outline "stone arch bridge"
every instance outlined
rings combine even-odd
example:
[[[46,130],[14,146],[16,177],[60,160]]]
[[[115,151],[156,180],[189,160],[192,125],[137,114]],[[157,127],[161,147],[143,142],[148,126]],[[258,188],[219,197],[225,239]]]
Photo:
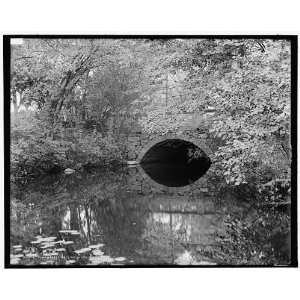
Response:
[[[141,162],[146,155],[151,161],[151,152],[156,153],[154,156],[154,160],[156,155],[163,160],[165,155],[167,161],[172,153],[177,152],[177,155],[184,152],[184,148],[192,146],[200,148],[209,159],[211,164],[205,175],[188,186],[170,187],[160,184],[151,178],[138,164],[138,168],[129,168],[133,176],[130,177],[132,181],[131,186],[141,193],[146,190],[150,189],[156,192],[178,193],[179,194],[185,191],[192,191],[196,193],[201,192],[208,192],[208,182],[209,174],[213,173],[215,158],[208,131],[206,128],[207,119],[213,117],[214,112],[206,111],[202,114],[198,113],[189,114],[185,114],[182,125],[176,132],[161,134],[151,134],[151,135],[141,132],[132,132],[127,139],[127,160],[132,161]],[[178,149],[169,149],[174,147]]]
[[[214,154],[211,147],[211,142],[207,131],[204,126],[206,119],[211,116],[212,113],[209,111],[201,115],[198,113],[190,113],[184,114],[183,122],[176,132],[171,132],[164,134],[151,134],[151,135],[141,132],[133,132],[128,136],[127,143],[127,159],[131,161],[136,161],[139,163],[141,162],[144,156],[149,150],[157,145],[167,146],[172,144],[174,147],[178,147],[190,144],[190,145],[194,145],[201,149],[210,159],[212,162],[214,159]]]
[[[128,155],[129,158],[140,163],[143,159],[145,155],[158,145],[165,144],[169,142],[180,145],[188,144],[192,144],[200,148],[209,158],[212,164],[207,172],[202,177],[191,184],[186,186],[170,187],[159,183],[154,180],[144,171],[142,167],[138,165],[134,168],[130,168],[130,186],[134,189],[142,194],[150,190],[156,193],[160,193],[161,192],[181,195],[187,191],[193,194],[202,193],[206,193],[209,191],[208,184],[208,178],[214,169],[214,154],[210,147],[209,138],[207,133],[200,133],[200,140],[199,137],[199,133],[197,138],[192,133],[194,132],[184,131],[186,132],[168,133],[168,134],[148,136],[142,134],[129,137],[129,141],[130,145]],[[167,149],[167,155],[170,153]]]

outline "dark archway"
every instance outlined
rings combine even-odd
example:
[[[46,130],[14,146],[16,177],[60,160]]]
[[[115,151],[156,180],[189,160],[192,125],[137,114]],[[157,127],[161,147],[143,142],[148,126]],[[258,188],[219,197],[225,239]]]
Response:
[[[207,154],[199,147],[190,141],[176,138],[168,138],[152,145],[144,154],[140,162],[143,169],[149,177],[158,183],[170,187],[177,187],[189,185],[197,180],[204,175],[211,165],[211,161]],[[196,155],[192,155],[192,153],[196,153]]]
[[[140,163],[145,155],[152,147],[161,142],[163,142],[167,140],[172,140],[172,139],[176,140],[180,140],[184,141],[189,142],[195,145],[205,152],[208,157],[213,161],[214,156],[213,153],[203,140],[199,140],[198,138],[194,138],[184,134],[167,134],[165,135],[159,136],[153,139],[152,139],[147,143],[143,145],[138,154],[137,161]]]

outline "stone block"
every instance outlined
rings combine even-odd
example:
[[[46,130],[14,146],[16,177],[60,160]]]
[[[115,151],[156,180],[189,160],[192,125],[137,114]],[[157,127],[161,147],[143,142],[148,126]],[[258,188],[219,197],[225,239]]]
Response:
[[[128,153],[128,159],[131,160],[136,160],[137,156],[137,154],[135,152],[131,151]]]
[[[132,136],[128,137],[128,142],[131,143],[139,143],[140,139],[139,137],[135,136]]]

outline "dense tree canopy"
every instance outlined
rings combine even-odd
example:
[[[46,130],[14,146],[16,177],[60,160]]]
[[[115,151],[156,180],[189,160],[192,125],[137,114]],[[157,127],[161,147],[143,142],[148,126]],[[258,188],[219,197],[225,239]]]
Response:
[[[290,162],[290,143],[289,139],[290,123],[290,45],[288,41],[256,40],[190,40],[181,41],[180,45],[184,50],[179,52],[175,51],[168,63],[168,68],[175,73],[183,72],[184,77],[169,104],[163,107],[156,106],[146,117],[144,121],[145,128],[149,131],[161,131],[176,130],[182,120],[177,116],[181,112],[198,112],[202,115],[205,108],[211,106],[215,108],[214,117],[206,120],[206,124],[211,134],[218,142],[217,154],[219,163],[228,182],[239,184],[248,180],[255,175],[259,180],[264,174],[252,174],[255,172],[262,173],[267,170],[277,177],[286,178]]]
[[[16,116],[21,107],[35,107],[34,120],[30,122],[30,126],[36,125],[40,129],[39,136],[43,135],[52,141],[59,140],[62,128],[68,127],[79,128],[93,128],[104,137],[110,135],[115,139],[132,121],[138,122],[146,133],[162,133],[176,131],[182,122],[182,114],[188,112],[198,112],[200,117],[207,107],[213,107],[215,111],[214,116],[206,119],[203,125],[209,132],[214,141],[219,172],[228,183],[237,185],[251,181],[264,183],[272,179],[288,179],[290,162],[290,43],[284,40],[254,40],[174,39],[164,40],[80,39],[25,39],[21,46],[12,46],[11,100]],[[16,120],[23,118],[15,116]]]

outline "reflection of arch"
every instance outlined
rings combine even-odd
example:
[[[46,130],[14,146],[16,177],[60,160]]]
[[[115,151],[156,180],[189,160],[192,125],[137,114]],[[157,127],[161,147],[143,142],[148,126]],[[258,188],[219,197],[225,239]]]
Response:
[[[145,183],[152,187],[156,190],[163,192],[172,193],[179,193],[191,191],[207,187],[207,178],[205,178],[205,176],[200,177],[199,179],[190,184],[185,186],[173,187],[166,186],[157,182],[150,177],[143,169],[139,164],[137,167],[138,171],[141,176],[145,181]]]
[[[213,154],[209,147],[202,141],[198,139],[186,135],[180,134],[169,134],[167,135],[160,136],[157,138],[153,139],[145,145],[144,145],[142,149],[138,155],[137,162],[140,163],[145,154],[155,145],[166,140],[173,139],[177,140],[181,140],[192,143],[198,147],[206,153],[210,158],[212,161]]]

